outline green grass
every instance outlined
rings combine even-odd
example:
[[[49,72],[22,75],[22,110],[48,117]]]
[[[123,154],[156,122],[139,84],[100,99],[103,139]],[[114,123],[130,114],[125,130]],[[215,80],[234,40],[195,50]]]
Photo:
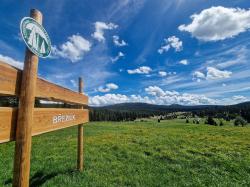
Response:
[[[159,123],[153,121],[149,122],[130,122],[118,123],[110,122],[90,123],[85,126],[85,168],[84,172],[77,172],[75,169],[76,165],[77,131],[76,127],[42,135],[33,138],[32,149],[31,172],[31,180],[30,182],[32,186],[47,186],[60,187],[67,186],[71,187],[84,186],[144,186],[236,186],[250,186],[250,127],[238,127],[228,126],[218,127],[203,125],[185,124],[185,120],[176,120],[174,121],[166,121]],[[0,144],[0,186],[11,186],[13,163],[14,143]]]

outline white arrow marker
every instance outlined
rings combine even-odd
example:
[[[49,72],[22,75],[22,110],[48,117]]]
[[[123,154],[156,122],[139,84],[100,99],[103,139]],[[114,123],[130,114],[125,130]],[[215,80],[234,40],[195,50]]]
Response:
[[[38,48],[38,38],[36,36],[36,29],[37,28],[33,27],[30,35],[28,40],[28,44],[32,46],[37,50]]]
[[[39,52],[44,54],[46,52],[45,49],[45,45],[43,40],[42,43],[40,50],[41,51]]]

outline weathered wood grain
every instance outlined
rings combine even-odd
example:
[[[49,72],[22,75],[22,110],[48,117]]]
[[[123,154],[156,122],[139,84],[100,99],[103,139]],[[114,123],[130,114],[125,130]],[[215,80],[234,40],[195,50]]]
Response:
[[[84,160],[83,153],[83,147],[84,149],[83,140],[83,124],[79,124],[78,127],[78,144],[77,159],[77,169],[80,171],[84,170],[83,169],[83,158]],[[83,90],[83,82],[81,77],[79,77],[79,93],[82,94]]]
[[[21,81],[19,99],[19,106],[16,127],[16,135],[14,160],[13,179],[13,184],[12,182],[13,187],[29,187],[30,164],[32,135],[31,136],[32,129],[33,117],[33,113],[35,98],[36,84],[37,78],[38,64],[39,58],[27,48],[26,49],[24,65],[24,69],[22,73],[22,77]],[[30,11],[30,16],[34,19],[39,23],[42,24],[42,15],[40,11],[34,9]]]
[[[19,96],[21,80],[21,76],[22,72],[16,68],[13,67],[1,61],[0,62],[0,94],[3,95],[9,95],[13,96],[17,95]]]
[[[87,123],[89,119],[89,115],[88,110],[82,109],[70,109],[56,108],[58,109],[50,108],[36,108],[35,107],[33,116],[32,135],[33,136],[41,134],[48,132],[54,131],[65,128],[78,125],[80,124]],[[17,109],[13,108],[5,107],[0,107],[0,143],[2,143],[7,142],[15,140],[15,134],[17,115]],[[72,115],[76,115],[75,116],[73,120]],[[57,117],[61,116],[61,120]],[[68,114],[68,119],[65,118]],[[56,116],[59,121],[57,120],[56,122]]]
[[[36,97],[41,98],[48,99],[54,101],[59,101],[78,104],[85,105],[89,104],[88,103],[88,97],[82,94],[80,94],[76,92],[74,92],[68,89],[55,84],[49,82],[45,80],[39,78],[37,82]]]
[[[38,98],[50,100],[54,101],[58,101],[75,104],[86,105],[88,104],[88,97],[85,95],[75,92],[71,90],[55,84],[49,82],[43,79],[39,78],[38,78],[36,82],[36,87],[35,96]],[[1,61],[0,62],[0,95],[20,96],[20,87],[21,81],[22,71],[5,63]]]

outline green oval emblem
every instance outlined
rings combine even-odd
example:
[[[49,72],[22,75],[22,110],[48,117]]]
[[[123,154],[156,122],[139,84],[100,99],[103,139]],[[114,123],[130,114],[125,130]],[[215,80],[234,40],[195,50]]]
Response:
[[[42,58],[44,58],[48,57],[51,51],[51,43],[48,35],[45,29],[36,21],[32,18],[28,17],[24,17],[21,21],[20,28],[22,37],[24,41],[27,46],[33,53]]]

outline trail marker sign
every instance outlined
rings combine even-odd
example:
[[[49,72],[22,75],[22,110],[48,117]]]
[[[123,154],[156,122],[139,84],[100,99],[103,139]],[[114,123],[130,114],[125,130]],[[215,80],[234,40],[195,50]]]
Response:
[[[30,13],[30,17],[23,18],[20,25],[21,34],[27,46],[25,54],[24,66],[23,71],[17,69],[5,63],[0,62],[0,96],[3,95],[14,96],[19,98],[18,108],[0,107],[0,143],[15,141],[15,149],[12,187],[29,187],[30,165],[32,136],[73,126],[78,124],[78,132],[77,165],[79,171],[83,171],[83,124],[89,122],[89,116],[88,109],[84,109],[88,104],[88,97],[82,93],[83,84],[81,78],[79,78],[79,92],[75,92],[37,77],[38,63],[40,57],[44,58],[48,57],[51,51],[51,43],[47,33],[42,25],[43,16],[39,10],[31,9]],[[74,109],[70,108],[35,108],[35,98],[48,100],[51,101],[59,101],[67,104],[74,104]]]
[[[46,31],[41,24],[40,24],[34,19],[30,17],[24,17],[21,21],[20,28],[21,34],[24,41],[27,46],[33,53],[42,58],[44,58],[48,57],[51,51],[51,44],[50,39]]]

